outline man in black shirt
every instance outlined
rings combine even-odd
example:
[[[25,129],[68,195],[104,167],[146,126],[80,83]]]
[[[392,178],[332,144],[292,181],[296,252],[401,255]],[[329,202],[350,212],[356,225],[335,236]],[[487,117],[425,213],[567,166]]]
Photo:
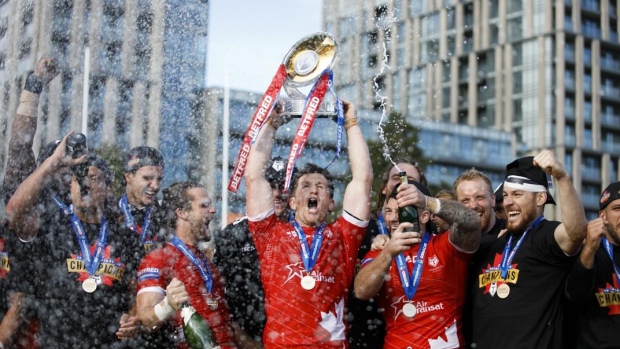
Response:
[[[620,182],[614,182],[607,187],[601,195],[599,217],[588,223],[586,241],[576,262],[567,280],[565,289],[567,298],[578,306],[579,314],[577,337],[577,348],[620,348],[620,282]]]
[[[481,250],[483,266],[477,272],[477,286],[473,296],[473,332],[472,347],[485,348],[561,348],[562,314],[561,301],[565,279],[580,248],[585,234],[586,222],[583,206],[568,174],[562,165],[550,151],[544,151],[533,157],[525,157],[516,160],[506,166],[506,178],[503,184],[504,206],[508,214],[507,233],[493,240],[486,249]],[[543,214],[545,204],[555,202],[548,191],[547,173],[555,178],[561,202],[561,211],[563,222],[545,220]]]
[[[260,276],[260,269],[257,252],[249,231],[247,217],[243,217],[227,226],[221,231],[215,233],[215,250],[213,261],[224,279],[226,300],[230,310],[235,326],[247,335],[236,339],[241,348],[260,348],[262,344],[262,335],[266,320],[264,304],[264,292]],[[287,160],[281,157],[273,157],[266,171],[265,176],[272,188],[274,200],[275,214],[283,221],[289,221],[288,194],[283,191],[285,180]],[[297,171],[295,167],[293,171],[293,177]]]
[[[117,337],[121,317],[125,317],[130,305],[131,294],[128,289],[129,277],[125,275],[126,265],[137,264],[129,235],[120,233],[114,218],[107,209],[111,185],[111,173],[105,161],[92,155],[86,155],[74,160],[65,153],[67,135],[54,151],[17,189],[9,201],[6,208],[10,227],[21,240],[31,244],[33,258],[30,263],[18,263],[19,269],[11,270],[19,275],[29,275],[20,286],[22,292],[34,296],[40,324],[40,342],[44,348],[113,348],[122,344]],[[55,209],[36,204],[40,196],[45,194],[45,186],[59,169],[85,162],[88,166],[88,172],[81,185],[74,173],[71,183],[71,205],[67,206],[57,200]],[[122,329],[128,336],[138,329],[135,323]]]

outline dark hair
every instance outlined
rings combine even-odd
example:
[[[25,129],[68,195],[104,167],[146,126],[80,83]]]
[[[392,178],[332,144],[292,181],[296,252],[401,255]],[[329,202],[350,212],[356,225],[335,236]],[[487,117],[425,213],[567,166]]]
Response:
[[[387,198],[390,193],[383,193],[387,186],[389,179],[389,175],[390,171],[394,168],[396,164],[402,163],[407,164],[414,166],[420,175],[420,180],[419,182],[425,186],[427,186],[427,180],[418,162],[408,157],[401,157],[394,160],[392,164],[387,168],[383,175],[382,179],[382,183],[380,187],[378,192],[377,205],[377,209],[380,211],[383,204]]]
[[[183,181],[181,182],[175,182],[168,187],[162,190],[163,198],[160,211],[158,210],[160,216],[158,217],[161,221],[163,225],[169,228],[176,228],[176,210],[178,209],[187,210],[191,208],[191,198],[188,194],[188,189],[199,188],[205,188],[200,184],[193,181]]]
[[[299,179],[303,176],[307,174],[317,173],[323,175],[327,179],[328,183],[328,188],[331,200],[333,199],[334,191],[333,178],[329,171],[319,166],[312,163],[307,163],[304,168],[296,173],[293,178],[292,185],[290,193],[294,196],[294,194],[299,182]]]

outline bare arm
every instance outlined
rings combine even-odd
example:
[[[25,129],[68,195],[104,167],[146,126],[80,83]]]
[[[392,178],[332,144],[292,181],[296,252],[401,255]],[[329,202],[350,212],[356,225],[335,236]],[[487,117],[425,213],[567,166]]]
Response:
[[[561,198],[561,213],[562,223],[555,229],[554,236],[561,249],[568,255],[573,255],[578,252],[586,233],[587,222],[583,205],[579,196],[576,191],[568,174],[561,163],[555,157],[551,151],[545,150],[534,157],[534,165],[538,166],[556,179],[558,196]]]
[[[273,195],[270,184],[265,178],[265,170],[271,156],[274,138],[277,130],[269,124],[265,124],[260,131],[253,145],[247,158],[247,162],[244,177],[247,189],[246,196],[246,209],[248,217],[255,217],[266,212],[273,207]]]
[[[575,302],[579,302],[588,298],[595,284],[595,265],[594,265],[596,253],[600,246],[602,239],[607,233],[606,223],[601,217],[589,222],[587,226],[587,234],[586,239],[579,256],[579,260],[575,262],[571,271],[567,277],[565,288],[565,293],[569,300]]]
[[[481,236],[481,220],[477,213],[464,205],[457,201],[427,197],[427,205],[426,209],[428,210],[451,225],[449,232],[449,239],[452,244],[462,250],[468,252],[473,252],[477,250],[480,244]],[[439,212],[435,212],[439,208]]]
[[[343,209],[357,218],[364,221],[369,220],[370,210],[370,194],[373,178],[373,174],[367,144],[359,127],[357,124],[356,113],[354,105],[347,101],[343,101],[345,114],[345,125],[347,136],[349,161],[352,175],[352,180],[347,186],[344,194],[343,205]]]
[[[394,258],[399,254],[410,249],[412,245],[421,243],[421,234],[418,232],[403,232],[404,228],[412,227],[412,223],[401,223],[378,256],[360,270],[355,279],[354,284],[354,291],[355,295],[358,299],[367,300],[371,298],[377,294],[384,283],[385,277],[389,272],[389,268]]]
[[[3,198],[6,204],[17,188],[25,179],[29,175],[33,172],[36,167],[35,156],[32,149],[37,126],[37,114],[40,92],[40,88],[46,85],[59,74],[58,64],[54,58],[42,57],[38,62],[33,74],[39,81],[40,85],[35,87],[26,85],[22,92],[20,100],[12,126],[8,151],[6,172],[3,184]]]
[[[10,295],[10,307],[2,319],[0,326],[0,344],[7,348],[12,347],[11,344],[16,340],[15,336],[19,329],[24,324],[24,308],[21,303],[26,299],[26,294],[19,292],[17,292]]]

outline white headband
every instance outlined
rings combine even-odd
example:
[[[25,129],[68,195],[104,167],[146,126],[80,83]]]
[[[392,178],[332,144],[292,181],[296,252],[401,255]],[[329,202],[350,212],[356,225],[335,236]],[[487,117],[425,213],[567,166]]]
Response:
[[[540,184],[525,177],[511,175],[506,178],[504,182],[504,187],[507,188],[517,189],[530,192],[547,192],[547,188]]]

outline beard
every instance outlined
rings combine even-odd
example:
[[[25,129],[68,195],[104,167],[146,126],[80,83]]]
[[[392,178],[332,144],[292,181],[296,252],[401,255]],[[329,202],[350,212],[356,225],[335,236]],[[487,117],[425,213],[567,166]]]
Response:
[[[514,234],[521,234],[535,221],[537,217],[536,213],[534,209],[528,211],[521,211],[520,218],[517,222],[511,222],[509,218],[506,227],[508,232]]]
[[[608,222],[606,226],[607,231],[607,235],[610,239],[612,244],[617,245],[615,246],[620,246],[620,233],[618,227],[616,227],[610,222]]]

